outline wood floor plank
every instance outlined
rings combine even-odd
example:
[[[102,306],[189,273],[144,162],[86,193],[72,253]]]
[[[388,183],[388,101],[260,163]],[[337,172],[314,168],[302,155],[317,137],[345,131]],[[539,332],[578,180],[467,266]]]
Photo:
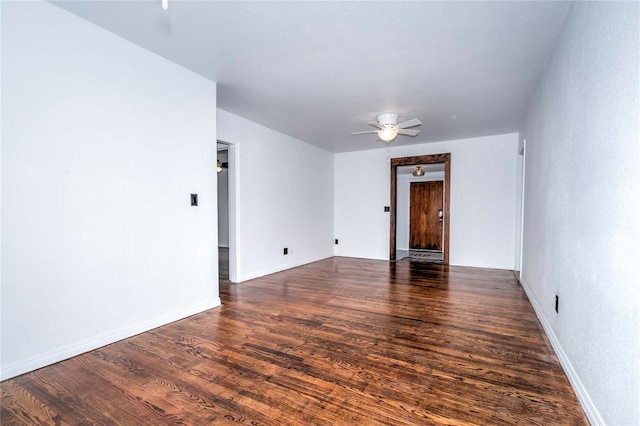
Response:
[[[0,424],[10,424],[14,423],[19,424],[58,425],[68,425],[68,423],[61,421],[56,412],[41,401],[23,387],[14,382],[10,382],[5,386],[0,387],[0,398],[3,409],[0,415]]]
[[[471,268],[403,261],[394,263],[350,258],[333,258],[239,284],[220,281],[223,306],[1,383],[0,422],[5,425],[68,424],[123,425],[279,424],[302,425],[583,425],[587,423],[573,391],[539,325],[533,309],[511,271]]]

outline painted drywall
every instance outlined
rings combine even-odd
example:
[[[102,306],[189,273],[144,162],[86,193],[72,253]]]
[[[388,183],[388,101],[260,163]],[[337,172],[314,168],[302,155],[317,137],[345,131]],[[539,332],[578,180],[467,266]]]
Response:
[[[218,305],[215,158],[216,128],[216,84],[45,2],[2,2],[2,266],[1,313],[2,326],[1,373],[3,379],[28,371]],[[199,194],[199,207],[190,207],[190,192]]]
[[[2,305],[2,275],[3,277],[2,260],[2,217],[3,206],[2,199],[2,176],[3,170],[2,163],[2,134],[3,136],[2,127],[3,116],[2,111],[2,59],[3,55],[1,53],[3,43],[2,42],[2,36],[3,32],[2,27],[2,5],[0,2],[0,310]],[[2,343],[2,316],[0,311],[0,347]],[[2,379],[1,372],[1,348],[0,351],[0,380]]]
[[[633,2],[577,2],[572,5],[553,56],[546,70],[528,113],[525,134],[526,142],[523,284],[590,419],[593,424],[640,425],[640,263],[637,258],[640,251],[640,106],[640,53],[639,27],[640,4]],[[559,313],[554,312],[554,297],[559,294]]]
[[[515,211],[518,134],[500,135],[398,147],[390,145],[388,152],[391,158],[442,153],[451,153],[450,264],[505,269],[513,269],[515,254]],[[379,259],[389,259],[389,213],[383,211],[390,202],[390,168],[387,158],[387,148],[372,150],[335,154],[335,238],[341,240],[335,251],[335,255]]]
[[[221,172],[217,175],[218,219],[218,247],[229,247],[229,195],[228,190],[229,186],[228,177],[229,172],[227,168],[223,168]],[[217,151],[217,159],[222,162],[228,162],[228,151]]]
[[[221,141],[234,143],[236,152],[236,212],[235,223],[238,240],[235,248],[239,255],[236,264],[238,271],[237,281],[242,281],[333,256],[333,154],[225,111],[218,109],[218,134]],[[289,255],[283,255],[284,247],[289,248]]]
[[[410,222],[409,218],[410,212],[410,186],[411,182],[422,182],[429,181],[444,180],[444,172],[427,172],[423,177],[415,177],[410,174],[404,175],[398,175],[397,180],[397,204],[396,241],[396,249],[401,250],[409,250],[409,244]]]

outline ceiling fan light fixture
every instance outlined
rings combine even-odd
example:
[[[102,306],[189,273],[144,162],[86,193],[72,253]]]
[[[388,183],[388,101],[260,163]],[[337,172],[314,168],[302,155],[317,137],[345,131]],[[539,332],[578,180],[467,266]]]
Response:
[[[425,171],[423,170],[421,165],[417,165],[415,170],[412,172],[413,176],[420,177],[425,175]]]
[[[398,129],[397,126],[389,124],[385,124],[382,129],[377,132],[377,135],[379,139],[385,142],[389,142],[393,140],[397,137],[398,133]]]
[[[411,127],[419,126],[422,124],[420,120],[414,118],[400,123],[397,122],[398,117],[398,113],[385,113],[377,115],[377,122],[367,122],[368,125],[376,128],[378,130],[371,130],[355,132],[350,133],[353,135],[370,134],[377,134],[378,139],[388,144],[390,142],[400,135],[413,137],[417,136],[420,132],[419,130],[411,129]]]

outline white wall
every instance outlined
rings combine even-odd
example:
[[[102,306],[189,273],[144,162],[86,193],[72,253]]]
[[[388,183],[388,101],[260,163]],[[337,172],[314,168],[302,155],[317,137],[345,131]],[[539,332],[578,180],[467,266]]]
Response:
[[[525,136],[527,140],[524,233],[523,284],[593,424],[640,425],[640,234],[640,107],[639,24],[640,4],[633,2],[577,2],[572,5],[552,59],[546,70],[528,115]],[[554,312],[554,298],[557,293],[560,298],[559,314]]]
[[[215,84],[62,10],[49,3],[2,2],[2,202],[1,377],[7,378],[218,305],[215,163],[216,129],[216,88]],[[190,193],[199,193],[200,207],[190,207]]]
[[[410,186],[411,182],[440,181],[444,180],[444,172],[427,172],[421,177],[416,177],[411,174],[397,175],[397,188],[396,192],[397,196],[396,225],[396,248],[399,250],[409,250],[410,219]]]
[[[3,274],[2,261],[2,240],[2,226],[3,222],[2,217],[2,211],[4,210],[2,200],[2,178],[3,174],[2,147],[2,139],[3,135],[2,128],[3,115],[2,110],[3,99],[2,94],[2,68],[3,56],[1,51],[3,46],[2,37],[3,33],[2,24],[3,21],[2,16],[2,4],[0,1],[0,309],[2,306],[2,278]],[[0,345],[2,345],[2,315],[0,310]],[[1,347],[0,350],[0,380],[2,380],[2,358]]]
[[[391,158],[451,152],[450,264],[507,269],[513,269],[515,252],[515,210],[518,134],[501,135],[432,143],[425,143],[399,147],[389,146]],[[339,238],[340,242],[335,251],[335,255],[380,259],[389,259],[389,213],[384,212],[384,206],[389,205],[390,166],[387,161],[385,147],[381,149],[335,154],[335,238]]]
[[[333,256],[333,154],[225,111],[218,109],[218,136],[221,141],[234,143],[236,148],[237,186],[236,215],[239,239],[236,244],[240,256],[237,262],[239,282],[325,258]],[[284,247],[289,248],[289,255],[283,256]]]
[[[384,212],[384,206],[389,206],[389,166],[386,156],[386,151],[382,149],[335,154],[334,159],[335,174],[334,189],[335,195],[334,208],[335,238],[339,239],[339,245],[335,246],[335,255],[379,259],[388,259],[389,249],[389,213]]]
[[[229,195],[228,191],[229,185],[228,178],[229,172],[228,168],[223,168],[221,172],[217,174],[218,222],[218,247],[229,247]],[[217,158],[223,163],[228,161],[228,151],[218,151]]]

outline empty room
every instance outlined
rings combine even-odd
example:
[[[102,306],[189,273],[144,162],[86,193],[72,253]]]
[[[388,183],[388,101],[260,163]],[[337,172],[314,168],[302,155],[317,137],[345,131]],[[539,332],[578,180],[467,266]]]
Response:
[[[0,425],[282,425],[640,425],[640,2],[535,1],[467,2],[450,1],[0,1],[0,166]]]

